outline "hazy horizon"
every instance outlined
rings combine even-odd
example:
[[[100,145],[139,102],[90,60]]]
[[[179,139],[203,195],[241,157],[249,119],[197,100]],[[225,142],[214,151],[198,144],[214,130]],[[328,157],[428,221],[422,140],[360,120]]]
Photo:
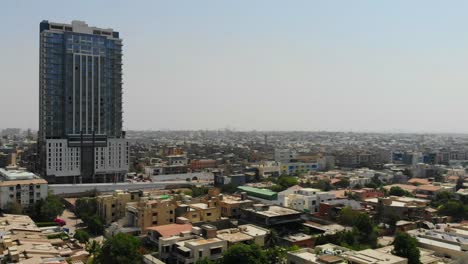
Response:
[[[409,133],[468,133],[468,124],[463,117],[468,115],[465,99],[468,95],[468,32],[464,27],[468,22],[467,12],[468,1],[328,1],[218,1],[89,1],[71,2],[55,1],[5,1],[0,10],[0,23],[4,24],[1,49],[0,70],[2,99],[0,105],[0,127],[38,128],[39,23],[43,20],[54,22],[69,23],[73,20],[84,20],[91,26],[110,28],[119,31],[124,43],[123,51],[124,130],[216,130],[229,127],[242,131],[331,131]]]

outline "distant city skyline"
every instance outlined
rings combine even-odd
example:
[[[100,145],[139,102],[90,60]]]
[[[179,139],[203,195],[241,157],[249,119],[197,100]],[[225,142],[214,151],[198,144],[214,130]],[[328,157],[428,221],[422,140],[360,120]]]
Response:
[[[113,1],[111,5],[105,1],[83,1],[72,7],[56,0],[50,1],[5,1],[0,12],[0,21],[4,26],[1,44],[0,77],[1,82],[0,127],[38,128],[38,80],[39,50],[38,23],[44,19],[54,22],[86,21],[89,25],[118,29],[123,39],[123,94],[123,130],[214,130],[228,127],[243,131],[295,131],[432,132],[468,133],[466,98],[468,97],[468,35],[464,26],[468,21],[465,13],[468,3],[463,1],[440,2],[436,1],[296,1],[292,2],[274,1],[184,1],[178,2],[142,1],[137,4],[125,1]]]

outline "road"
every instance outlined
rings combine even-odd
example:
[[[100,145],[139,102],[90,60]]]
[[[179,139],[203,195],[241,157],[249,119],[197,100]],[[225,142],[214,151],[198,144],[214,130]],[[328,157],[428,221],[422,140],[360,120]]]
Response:
[[[83,223],[82,220],[75,216],[75,214],[67,209],[65,209],[61,216],[59,218],[63,219],[66,223],[66,225],[62,227],[69,229],[71,234],[75,234],[77,227],[79,228],[79,225]]]

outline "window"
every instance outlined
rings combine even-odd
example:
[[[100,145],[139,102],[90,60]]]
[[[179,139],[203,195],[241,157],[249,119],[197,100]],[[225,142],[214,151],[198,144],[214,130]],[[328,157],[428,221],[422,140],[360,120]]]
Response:
[[[205,215],[210,216],[212,215],[212,213],[208,213]]]
[[[221,254],[222,252],[222,247],[216,247],[218,248],[214,248],[210,249],[210,255],[214,255]]]

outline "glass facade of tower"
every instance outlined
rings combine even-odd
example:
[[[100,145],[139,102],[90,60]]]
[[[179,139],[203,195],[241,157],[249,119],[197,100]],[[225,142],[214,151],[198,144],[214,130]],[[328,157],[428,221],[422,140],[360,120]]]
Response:
[[[43,174],[55,182],[77,182],[77,176],[80,182],[84,181],[89,182],[98,181],[101,177],[104,181],[122,177],[128,158],[116,154],[112,156],[112,152],[119,152],[129,144],[124,140],[116,140],[124,138],[122,127],[122,41],[119,37],[119,33],[109,29],[102,29],[89,26],[83,22],[75,21],[69,24],[50,23],[44,20],[40,25],[40,96],[39,137],[45,158],[42,162]],[[48,152],[59,151],[51,146],[65,146],[70,149],[60,150],[75,155],[65,162],[65,156],[56,155],[57,160],[52,160],[52,156],[47,156]],[[106,149],[107,157],[99,154],[111,145],[110,138],[119,149]],[[113,158],[119,159],[116,168]],[[52,141],[65,139],[66,143]],[[46,150],[49,145],[50,149]]]

